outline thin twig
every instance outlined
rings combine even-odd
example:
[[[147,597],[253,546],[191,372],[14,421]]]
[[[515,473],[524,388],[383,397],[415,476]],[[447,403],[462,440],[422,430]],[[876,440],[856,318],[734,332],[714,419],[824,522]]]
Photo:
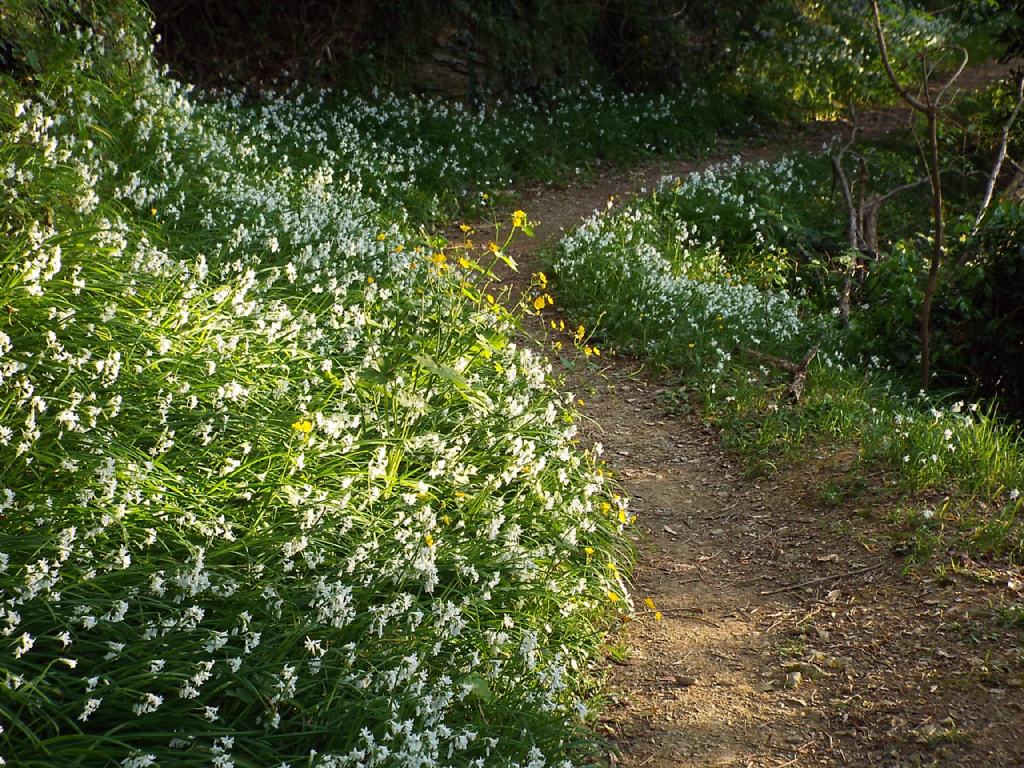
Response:
[[[856,569],[839,574],[817,578],[772,590],[759,592],[762,596],[769,595],[791,591],[816,584],[850,577],[878,569],[885,565],[882,563],[875,564]]]
[[[703,613],[705,609],[693,607],[678,607],[674,608],[666,608],[660,609],[660,612],[665,615],[674,613],[685,612]]]
[[[847,209],[847,240],[848,250],[847,257],[850,261],[844,271],[842,288],[840,293],[839,310],[843,327],[848,328],[850,321],[850,307],[853,278],[857,263],[854,254],[863,238],[859,226],[859,217],[848,178],[843,167],[843,157],[855,140],[858,127],[855,122],[848,142],[841,145],[831,158],[834,176],[838,179]]]

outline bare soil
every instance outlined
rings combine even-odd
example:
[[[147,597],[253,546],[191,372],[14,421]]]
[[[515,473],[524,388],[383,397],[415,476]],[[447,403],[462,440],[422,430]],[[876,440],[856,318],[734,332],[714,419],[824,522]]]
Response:
[[[1024,639],[1020,630],[1001,625],[995,607],[1022,598],[1024,573],[1007,565],[980,565],[954,553],[910,569],[898,553],[899,529],[891,514],[899,501],[883,476],[854,477],[850,447],[829,447],[768,479],[751,479],[697,415],[672,415],[659,395],[666,390],[634,360],[576,357],[567,382],[584,402],[588,440],[599,441],[636,514],[640,558],[634,575],[637,615],[616,638],[628,652],[623,662],[610,661],[610,703],[596,727],[616,745],[608,760],[627,766],[986,766],[1024,766]],[[536,238],[512,245],[521,271],[506,278],[516,289],[525,290],[539,251],[596,209],[652,187],[663,174],[691,174],[707,163],[666,162],[573,188],[525,190],[515,203],[539,223]],[[823,124],[773,137],[771,143],[735,152],[747,159],[771,159],[796,147],[818,147],[839,128]],[[904,112],[894,110],[870,116],[869,132],[882,132],[907,120]],[[527,325],[534,342],[550,349],[542,330],[550,310]],[[658,622],[642,603],[650,596],[664,617]],[[824,484],[849,492],[822,494]]]

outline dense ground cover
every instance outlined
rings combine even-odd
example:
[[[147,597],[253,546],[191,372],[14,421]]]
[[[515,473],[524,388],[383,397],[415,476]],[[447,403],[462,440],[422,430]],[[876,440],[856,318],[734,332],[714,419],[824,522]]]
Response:
[[[489,205],[496,192],[513,183],[560,180],[656,154],[701,153],[721,136],[746,134],[770,115],[817,109],[795,86],[772,109],[751,82],[682,89],[672,96],[627,95],[594,86],[573,86],[476,110],[427,98],[362,97],[296,88],[280,94],[194,94],[153,64],[148,16],[131,0],[77,6],[19,0],[0,8],[0,261],[0,634],[3,638],[2,758],[16,765],[526,765],[536,768],[586,759],[595,745],[584,724],[604,631],[619,610],[628,610],[628,509],[594,455],[576,444],[576,415],[542,359],[512,341],[517,317],[487,293],[488,265],[504,256],[504,242],[449,247],[421,225]],[[703,371],[727,372],[740,340],[781,338],[780,353],[800,346],[808,330],[807,297],[792,289],[782,244],[765,266],[758,226],[742,257],[719,252],[711,229],[691,242],[671,232],[681,216],[661,226],[677,251],[669,268],[651,259],[627,286],[655,280],[675,298],[656,306],[637,292],[638,336],[657,346],[649,321],[684,324],[693,339],[681,354]],[[522,235],[529,222],[517,211],[494,239]],[[662,246],[645,236],[627,245],[650,257]],[[690,314],[678,316],[674,299],[689,302]]]
[[[632,554],[622,535],[627,510],[593,457],[575,443],[575,415],[542,359],[509,340],[516,318],[480,291],[487,273],[473,252],[445,253],[415,233],[390,184],[433,155],[383,154],[349,122],[316,120],[319,100],[281,99],[246,108],[229,99],[202,104],[153,65],[146,17],[133,3],[115,4],[88,23],[71,10],[21,2],[3,9],[5,33],[21,51],[46,51],[26,72],[0,75],[0,208],[3,326],[0,330],[0,609],[2,758],[12,765],[547,765],[580,759],[592,741],[581,726],[593,688],[591,665],[610,617],[630,603],[624,580]],[[366,108],[355,119],[401,121]],[[504,231],[526,228],[520,215]],[[488,260],[504,256],[483,244]]]
[[[845,242],[845,215],[828,153],[789,155],[774,163],[725,163],[684,180],[666,178],[652,194],[621,208],[596,214],[549,254],[563,305],[609,344],[647,358],[659,366],[679,370],[708,417],[725,427],[725,440],[764,471],[824,441],[853,442],[864,462],[884,462],[907,490],[947,493],[940,509],[913,517],[924,527],[964,530],[970,547],[1019,559],[1024,556],[1021,489],[1024,485],[1024,451],[1016,426],[996,417],[991,405],[964,402],[970,395],[952,388],[925,398],[912,382],[915,349],[913,315],[921,297],[920,218],[910,212],[928,205],[910,191],[883,213],[879,229],[891,236],[875,262],[861,272],[858,297],[845,329],[837,316],[842,279],[852,256]],[[866,149],[880,189],[904,180],[912,158],[885,146]],[[1016,205],[1008,203],[995,210],[978,236],[959,238],[965,254],[976,253],[981,242],[1001,242]],[[806,389],[799,405],[790,403],[785,388],[792,375],[779,370],[773,360],[798,362],[813,348],[820,350],[808,369]],[[966,260],[965,271],[982,269],[978,258]]]
[[[281,96],[267,95],[252,105],[240,96],[221,100],[210,107],[227,120],[241,123],[247,135],[267,126],[304,139],[288,149],[290,158],[317,159],[341,170],[384,207],[394,212],[401,211],[420,224],[457,215],[477,217],[495,203],[494,194],[523,184],[564,182],[589,177],[602,168],[626,166],[654,156],[707,154],[720,138],[749,135],[774,118],[767,105],[754,95],[734,88],[712,94],[698,85],[670,95],[631,94],[586,84],[563,87],[544,99],[515,96],[490,108],[475,109],[439,98],[385,95],[370,99],[342,92],[300,90]],[[700,122],[686,119],[696,111],[706,116]],[[318,137],[319,142],[304,144],[306,137]]]

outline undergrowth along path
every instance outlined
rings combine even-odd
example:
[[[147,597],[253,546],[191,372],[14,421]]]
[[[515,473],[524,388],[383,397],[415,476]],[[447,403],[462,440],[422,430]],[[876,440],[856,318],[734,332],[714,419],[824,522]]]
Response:
[[[1024,766],[1024,653],[1018,631],[1004,629],[990,608],[1007,582],[1007,575],[965,566],[942,574],[923,569],[905,574],[886,527],[889,499],[868,489],[838,501],[822,498],[822,481],[846,482],[853,457],[838,446],[764,481],[751,480],[719,446],[716,434],[692,414],[671,413],[661,388],[634,360],[601,358],[600,367],[569,352],[569,384],[584,402],[588,439],[603,443],[607,461],[632,500],[641,554],[634,577],[639,616],[618,637],[627,654],[611,666],[610,701],[597,726],[619,749],[608,760],[630,766],[728,766],[895,765]],[[521,268],[505,277],[517,297],[540,266],[538,253],[596,209],[653,187],[661,176],[695,173],[713,161],[661,163],[576,188],[526,190],[515,203],[537,221],[534,240],[518,240],[511,249]],[[772,160],[793,149],[817,148],[840,129],[819,124],[778,137],[770,144],[722,153],[748,160]],[[868,133],[881,134],[906,118],[893,110],[865,119]],[[552,315],[527,320],[528,331],[537,338]],[[650,596],[664,618],[659,622],[642,604]],[[869,478],[868,486],[883,487],[883,478]]]

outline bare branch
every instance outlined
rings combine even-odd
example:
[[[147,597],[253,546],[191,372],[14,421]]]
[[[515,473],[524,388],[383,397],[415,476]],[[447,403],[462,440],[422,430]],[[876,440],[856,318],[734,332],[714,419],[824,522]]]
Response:
[[[930,105],[923,102],[912,95],[899,81],[891,65],[884,36],[878,0],[871,0],[875,33],[884,67],[890,81],[901,97],[915,110],[926,113]]]
[[[947,46],[943,49],[959,52],[961,55],[961,62],[956,70],[942,87],[937,95],[934,103],[937,105],[942,99],[946,92],[962,74],[966,68],[969,58],[969,54],[967,50],[960,46]]]
[[[859,240],[859,228],[858,215],[848,180],[842,165],[842,156],[846,148],[842,147],[838,154],[832,156],[832,163],[835,175],[839,180],[844,199],[846,203],[848,219],[847,234],[850,263],[844,270],[843,283],[839,300],[839,312],[844,329],[849,326],[850,305],[853,277],[856,262],[851,253],[857,249]]]
[[[805,355],[799,363],[794,363],[789,360],[751,349],[744,348],[740,351],[747,355],[793,374],[793,380],[787,388],[787,392],[793,401],[799,401],[806,385],[807,371],[810,363],[818,353],[819,348],[816,344]]]
[[[881,195],[874,195],[866,201],[862,214],[861,233],[864,247],[871,256],[878,258],[879,254],[878,221],[881,208],[891,198],[903,192],[908,191],[929,182],[930,177],[922,177],[912,182],[898,186]]]
[[[997,156],[987,182],[985,191],[971,232],[972,236],[976,234],[980,227],[983,218],[991,203],[999,175],[1006,157],[1010,132],[1019,115],[1024,104],[1024,71],[1018,76],[1017,89],[1017,99],[1016,103],[1003,127]]]
[[[755,359],[768,364],[773,367],[781,369],[794,374],[799,373],[800,365],[787,359],[768,354],[755,349],[743,348],[741,352]]]
[[[908,191],[929,182],[930,177],[921,177],[914,181],[899,186],[880,196],[873,197],[869,203],[872,206],[879,206],[887,201],[891,198],[903,192]]]
[[[788,389],[788,393],[794,401],[799,401],[805,389],[808,366],[818,352],[818,345],[808,351],[798,366],[798,369],[791,384]]]

